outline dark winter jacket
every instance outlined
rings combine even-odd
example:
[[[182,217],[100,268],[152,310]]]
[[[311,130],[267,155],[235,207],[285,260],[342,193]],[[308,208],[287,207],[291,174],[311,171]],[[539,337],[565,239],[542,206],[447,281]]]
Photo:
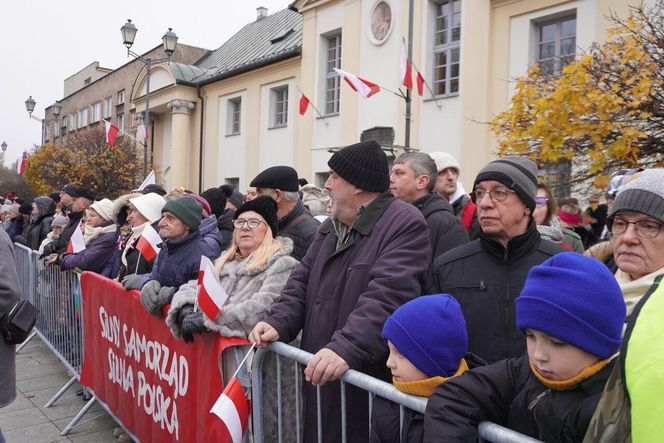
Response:
[[[61,256],[60,262],[62,270],[66,270],[78,268],[85,271],[90,271],[98,273],[106,277],[112,277],[113,252],[115,248],[117,238],[115,231],[102,234],[92,240],[87,244],[85,249],[75,254],[65,254]]]
[[[222,249],[222,237],[217,224],[217,219],[212,215],[202,220],[198,230],[204,242],[202,251],[204,255],[214,261],[217,258],[221,255]]]
[[[294,246],[291,256],[297,260],[301,261],[308,249],[320,224],[320,222],[312,216],[307,208],[303,204],[299,199],[294,209],[278,221],[278,235],[290,238],[293,242]]]
[[[465,194],[452,203],[454,214],[462,223],[468,232],[470,240],[474,240],[480,237],[479,236],[481,231],[477,215],[476,205],[472,203],[470,195]]]
[[[34,250],[38,250],[42,242],[51,230],[51,222],[53,221],[56,205],[54,201],[48,197],[37,197],[34,202],[38,209],[38,216],[33,220],[31,220],[25,234],[16,238],[15,241],[29,247]]]
[[[21,292],[17,275],[15,259],[14,248],[8,235],[4,232],[0,232],[0,274],[3,278],[0,282],[0,319],[9,311],[10,311],[20,297],[21,299]],[[16,396],[16,376],[15,357],[16,355],[15,346],[7,344],[4,337],[0,336],[0,408],[4,407],[13,402]]]
[[[45,247],[42,256],[46,256],[52,253],[62,254],[62,253],[66,252],[69,241],[72,235],[77,228],[81,219],[84,215],[84,211],[76,213],[69,213],[68,218],[69,222],[58,239]]]
[[[222,240],[221,250],[224,251],[229,247],[232,241],[233,231],[234,233],[233,218],[236,210],[228,208],[230,209],[225,209],[221,216],[218,219],[217,224]]]
[[[377,197],[360,214],[341,246],[337,250],[337,235],[330,218],[322,224],[302,262],[296,266],[278,300],[272,307],[270,315],[265,320],[277,330],[280,341],[288,343],[302,330],[301,348],[313,354],[327,347],[345,360],[351,369],[355,369],[384,380],[391,380],[386,366],[387,348],[381,337],[382,327],[387,317],[399,306],[420,295],[423,282],[430,262],[431,250],[427,226],[422,214],[412,205],[395,199],[391,193],[387,192]],[[366,441],[368,434],[368,400],[365,392],[346,384],[347,425],[348,441]],[[337,380],[321,387],[326,430],[323,441],[340,442],[340,384]],[[316,441],[316,387],[304,382],[304,441]]]
[[[125,276],[133,274],[149,274],[152,270],[156,257],[152,260],[148,261],[136,248],[136,245],[141,235],[132,235],[127,240],[123,248],[120,252],[118,260],[119,264],[118,274],[118,280],[121,281]],[[151,226],[158,232],[158,221],[154,222]],[[122,260],[123,253],[126,264],[126,266]]]
[[[15,242],[22,237],[24,229],[27,223],[22,216],[23,215],[19,215],[12,219],[9,225],[6,230],[6,232],[9,236],[12,242]]]
[[[541,383],[530,370],[527,354],[521,357],[504,360],[485,367],[474,369],[439,386],[428,401],[424,424],[424,442],[475,442],[478,437],[477,425],[482,421],[490,421],[538,439],[548,443],[564,442],[569,443],[582,441],[605,384],[613,366],[612,361],[596,374],[586,379],[570,390],[562,391],[551,390]]]
[[[440,256],[434,262],[429,280],[427,293],[449,293],[458,300],[465,318],[468,334],[468,350],[490,363],[507,358],[520,356],[525,349],[525,337],[516,327],[515,300],[521,291],[529,270],[557,253],[566,251],[565,248],[541,238],[535,224],[531,218],[526,233],[511,239],[506,247],[482,232],[478,240],[472,241]]]
[[[445,252],[468,242],[468,235],[466,230],[459,220],[454,216],[451,205],[438,193],[431,193],[414,201],[413,204],[421,211],[425,218],[428,226],[432,249],[432,260],[434,260]]]
[[[182,240],[176,242],[169,240],[164,241],[150,273],[145,275],[144,283],[150,280],[158,280],[162,287],[173,287],[177,288],[190,280],[197,278],[200,265],[200,260],[206,245],[198,230],[191,233]]]

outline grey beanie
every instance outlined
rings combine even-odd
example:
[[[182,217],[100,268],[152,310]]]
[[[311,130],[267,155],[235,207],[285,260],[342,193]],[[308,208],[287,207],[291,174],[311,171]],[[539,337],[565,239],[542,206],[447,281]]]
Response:
[[[609,223],[612,223],[614,217],[618,212],[625,211],[630,211],[644,214],[664,223],[664,168],[655,168],[645,170],[635,174],[628,178],[626,182],[619,191],[613,204],[609,217]]]
[[[515,156],[507,156],[491,162],[484,167],[478,174],[473,185],[473,189],[480,181],[491,180],[495,180],[514,190],[527,207],[534,211],[537,191],[537,175],[538,169],[536,164],[531,160],[525,157]]]
[[[59,214],[55,215],[51,223],[51,228],[55,227],[59,227],[63,228],[67,226],[68,222],[67,218]]]

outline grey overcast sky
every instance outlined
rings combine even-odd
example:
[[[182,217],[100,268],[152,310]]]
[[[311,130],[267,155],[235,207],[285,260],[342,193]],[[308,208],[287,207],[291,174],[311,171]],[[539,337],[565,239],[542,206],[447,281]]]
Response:
[[[87,0],[23,0],[4,2],[0,16],[0,140],[8,144],[5,165],[10,166],[24,151],[41,142],[41,123],[29,118],[23,102],[31,95],[37,103],[33,116],[44,117],[44,108],[63,97],[63,80],[96,60],[102,67],[114,69],[130,60],[122,43],[120,29],[129,17],[139,30],[132,50],[142,53],[160,44],[162,36],[170,26],[179,38],[179,42],[208,49],[216,49],[245,25],[256,19],[256,7],[265,6],[270,14],[287,7],[293,0],[226,0],[185,2],[173,0],[150,1],[144,0],[116,0],[104,3]]]

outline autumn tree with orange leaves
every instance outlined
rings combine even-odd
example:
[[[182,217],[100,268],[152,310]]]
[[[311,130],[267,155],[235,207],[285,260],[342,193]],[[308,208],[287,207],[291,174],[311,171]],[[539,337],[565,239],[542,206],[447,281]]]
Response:
[[[37,194],[42,195],[59,190],[68,183],[75,183],[90,187],[101,195],[111,198],[115,198],[137,187],[140,183],[141,164],[138,158],[135,142],[127,137],[118,137],[114,146],[109,147],[106,143],[103,126],[99,126],[82,130],[68,136],[66,146],[50,144],[39,147],[36,152],[29,157],[24,175],[26,180]]]
[[[664,165],[664,3],[660,1],[651,9],[634,8],[625,20],[614,15],[609,18],[614,24],[605,43],[593,45],[588,52],[566,66],[558,77],[543,76],[535,66],[525,77],[518,79],[510,108],[496,116],[490,127],[498,139],[500,155],[513,154],[527,155],[542,166],[568,160],[573,166],[570,184],[591,184],[599,188],[606,187],[611,173],[621,168],[654,167]]]

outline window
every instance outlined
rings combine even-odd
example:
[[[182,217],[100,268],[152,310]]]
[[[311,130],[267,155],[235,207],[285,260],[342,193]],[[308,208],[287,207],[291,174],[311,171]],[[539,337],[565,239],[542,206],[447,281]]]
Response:
[[[235,135],[240,134],[241,124],[241,97],[236,97],[238,98],[229,99],[227,109],[227,135]]]
[[[435,4],[434,49],[433,78],[434,91],[436,95],[456,95],[459,91],[460,57],[461,13],[461,0],[449,0]]]
[[[111,97],[107,97],[104,99],[103,116],[105,119],[110,118],[112,114],[112,101]]]
[[[122,113],[118,113],[117,116],[117,126],[122,132],[124,129],[124,114]]]
[[[340,89],[340,78],[332,68],[341,68],[341,33],[327,38],[326,66],[325,73],[325,114],[327,115],[339,113]]]
[[[239,189],[239,178],[235,177],[231,177],[233,178],[226,178],[225,180],[225,184],[230,185],[236,189]]]
[[[91,106],[91,123],[95,123],[100,121],[101,115],[101,102],[97,102]]]
[[[88,110],[86,107],[85,109],[79,110],[78,113],[78,126],[77,126],[79,129],[84,127],[88,125]]]
[[[62,136],[66,135],[68,126],[67,127],[68,121],[68,116],[65,116],[61,118],[60,136]]]
[[[274,128],[283,127],[287,126],[288,120],[288,94],[289,90],[287,85],[270,89],[270,99],[271,117],[270,126]]]
[[[122,90],[117,93],[117,105],[119,105],[124,104],[125,98],[125,92],[126,91]]]
[[[68,117],[68,129],[69,131],[73,131],[77,129],[76,124],[76,114],[69,114]]]
[[[537,24],[537,36],[538,40],[537,55],[537,63],[539,63],[541,73],[546,76],[559,75],[564,67],[571,62],[575,58],[576,48],[576,17],[568,17]]]
[[[328,179],[330,174],[328,170],[327,172],[319,172],[315,173],[315,183],[317,187],[323,188]]]
[[[86,86],[90,84],[91,82],[91,77],[89,77],[84,80],[84,85]]]

